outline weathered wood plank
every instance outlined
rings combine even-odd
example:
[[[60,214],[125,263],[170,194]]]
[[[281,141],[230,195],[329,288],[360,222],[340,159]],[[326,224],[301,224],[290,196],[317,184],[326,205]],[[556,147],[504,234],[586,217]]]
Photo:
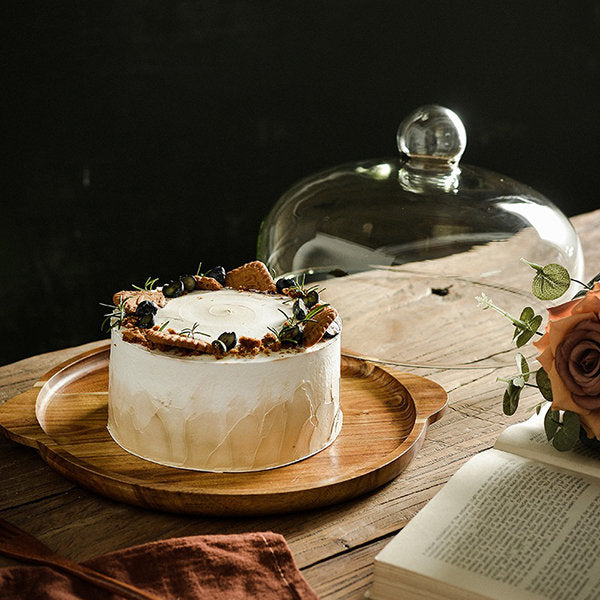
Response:
[[[363,600],[365,592],[369,589],[373,574],[373,562],[376,554],[391,540],[391,536],[385,538],[351,551],[341,556],[336,556],[325,562],[302,570],[304,576],[321,600]]]

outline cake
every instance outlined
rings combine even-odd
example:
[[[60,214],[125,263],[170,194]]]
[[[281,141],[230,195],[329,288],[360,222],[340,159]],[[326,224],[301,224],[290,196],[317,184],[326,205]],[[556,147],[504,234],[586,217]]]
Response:
[[[107,316],[112,328],[109,371],[108,430],[114,441],[127,451],[143,459],[172,467],[217,472],[243,472],[279,467],[308,457],[331,445],[341,429],[340,388],[340,320],[334,308],[319,301],[319,292],[287,278],[274,282],[264,264],[254,261],[227,273],[219,268],[204,275],[184,276],[153,290],[149,281],[144,289],[118,292],[114,297],[115,309]]]

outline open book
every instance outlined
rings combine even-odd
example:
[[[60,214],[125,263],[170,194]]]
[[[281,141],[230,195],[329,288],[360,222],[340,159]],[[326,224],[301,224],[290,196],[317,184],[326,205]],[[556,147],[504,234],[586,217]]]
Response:
[[[600,600],[600,454],[580,445],[570,452],[558,452],[547,442],[543,427],[543,413],[509,428],[500,435],[494,448],[483,452],[469,460],[419,513],[376,557],[373,584],[367,596],[375,600],[451,599],[462,600],[500,599],[521,600]]]

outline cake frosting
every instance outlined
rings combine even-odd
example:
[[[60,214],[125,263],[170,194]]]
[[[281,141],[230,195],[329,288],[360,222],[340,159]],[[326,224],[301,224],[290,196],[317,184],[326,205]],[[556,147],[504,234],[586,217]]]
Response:
[[[225,353],[189,352],[142,343],[132,343],[126,328],[113,327],[111,335],[108,430],[115,441],[127,451],[144,459],[173,467],[218,472],[243,472],[278,467],[306,458],[325,448],[335,440],[341,428],[340,389],[340,335],[326,336],[310,346],[277,344],[246,353],[233,350]],[[175,332],[187,331],[189,337],[210,343],[225,332],[235,332],[238,340],[260,340],[271,331],[278,332],[294,321],[290,296],[281,294],[226,288],[194,291],[169,300],[156,311],[152,332],[169,330],[174,337],[182,337]]]

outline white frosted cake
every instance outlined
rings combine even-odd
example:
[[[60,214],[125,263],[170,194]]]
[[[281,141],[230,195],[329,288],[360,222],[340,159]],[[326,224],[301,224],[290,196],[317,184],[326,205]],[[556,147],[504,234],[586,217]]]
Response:
[[[119,326],[112,327],[109,375],[109,407],[108,430],[115,441],[127,451],[144,459],[173,467],[218,472],[252,471],[282,466],[310,456],[331,444],[339,433],[342,421],[339,393],[340,383],[340,351],[339,320],[331,307],[318,304],[310,308],[303,304],[304,292],[296,290],[291,296],[275,293],[271,279],[267,290],[252,291],[239,288],[267,286],[244,280],[240,285],[228,275],[226,287],[196,290],[171,298],[162,298],[160,289],[149,292],[121,292],[119,298],[130,302],[126,308],[122,303]],[[147,302],[154,303],[153,317],[141,324],[140,317]],[[197,287],[204,287],[207,277],[196,277]]]

